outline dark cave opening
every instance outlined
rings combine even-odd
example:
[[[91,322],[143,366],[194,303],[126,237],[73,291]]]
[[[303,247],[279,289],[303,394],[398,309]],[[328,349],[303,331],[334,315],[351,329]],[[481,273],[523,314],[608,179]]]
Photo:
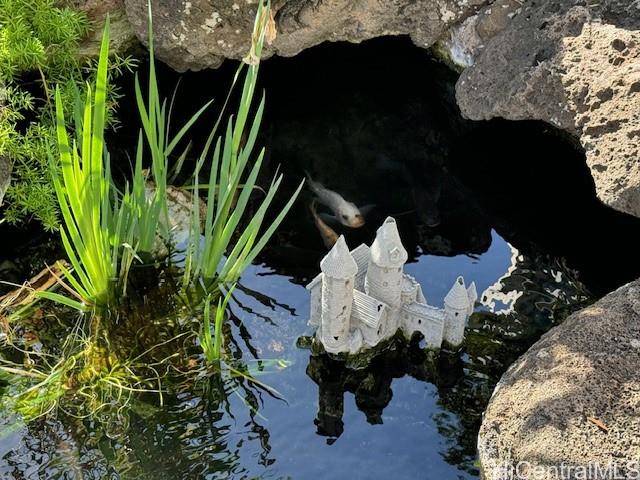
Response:
[[[479,254],[488,248],[492,228],[523,252],[540,251],[566,258],[569,265],[580,272],[580,278],[597,296],[639,276],[640,256],[632,243],[640,231],[640,220],[612,210],[599,201],[582,151],[569,136],[542,122],[497,120],[476,122],[463,119],[455,102],[456,74],[404,37],[385,37],[355,45],[342,42],[322,44],[293,58],[271,57],[260,68],[260,86],[266,91],[267,105],[261,140],[267,149],[269,173],[279,167],[285,174],[289,193],[306,172],[360,205],[376,205],[375,217],[400,214],[409,246],[440,255]],[[237,64],[228,62],[218,71],[191,72],[181,75],[161,67],[161,82],[168,96],[180,77],[175,114],[176,126],[209,98],[223,99]],[[294,261],[306,263],[304,253],[314,249],[317,255],[306,255],[310,265],[318,259],[322,249],[303,198],[292,211],[275,243],[303,249]],[[134,103],[122,105],[123,130],[133,136],[138,121]],[[204,139],[217,114],[215,107],[193,132],[195,139]],[[356,242],[372,236],[371,228],[346,233]],[[287,261],[282,262],[276,248],[270,257],[276,267],[288,268]],[[430,240],[444,236],[450,240],[445,247]],[[113,139],[122,144],[121,132]]]
[[[455,102],[456,74],[435,59],[428,51],[415,47],[407,37],[383,37],[358,44],[326,43],[291,58],[274,57],[263,62],[258,86],[266,92],[266,111],[259,142],[268,148],[263,183],[279,168],[285,175],[284,198],[307,173],[359,205],[375,206],[366,228],[344,232],[353,244],[372,238],[374,227],[387,215],[397,216],[409,251],[441,255],[480,254],[490,246],[492,228],[526,254],[541,252],[566,258],[569,265],[580,272],[580,278],[597,297],[640,275],[640,256],[633,242],[640,232],[640,220],[610,209],[597,199],[593,182],[578,144],[551,126],[540,122],[495,120],[475,122],[463,119]],[[215,104],[191,130],[192,147],[188,158],[194,160],[219,112],[238,64],[228,61],[218,70],[179,74],[158,62],[161,93],[169,99],[178,85],[172,120],[173,131],[211,97]],[[262,259],[296,277],[299,266],[314,267],[325,251],[308,212],[309,194],[303,193]],[[108,137],[115,171],[125,176],[130,172],[140,122],[136,108],[132,76],[119,79],[123,95],[120,106],[121,126]],[[23,234],[7,235],[9,250],[23,243]],[[147,67],[143,62],[137,71],[144,86]]]

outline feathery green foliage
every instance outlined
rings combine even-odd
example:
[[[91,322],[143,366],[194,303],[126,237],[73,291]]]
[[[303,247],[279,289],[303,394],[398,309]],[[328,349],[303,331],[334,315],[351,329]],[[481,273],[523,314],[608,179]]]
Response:
[[[48,229],[54,229],[58,222],[55,194],[48,173],[48,155],[53,152],[55,141],[55,131],[47,81],[58,83],[75,82],[81,72],[75,55],[78,40],[86,33],[87,21],[84,15],[71,9],[55,7],[53,0],[0,0],[0,97],[0,155],[8,155],[14,163],[13,182],[6,194],[8,206],[4,216],[11,224],[33,214]],[[19,76],[30,72],[43,83],[44,102],[31,95],[21,84]],[[23,126],[27,118],[35,120]]]
[[[59,222],[59,212],[49,170],[49,156],[56,151],[55,105],[50,85],[58,85],[67,121],[71,118],[76,90],[84,84],[84,79],[95,71],[95,66],[90,63],[83,66],[78,53],[78,43],[87,31],[88,21],[84,13],[68,8],[59,7],[53,0],[0,0],[0,155],[8,156],[13,162],[12,183],[6,193],[4,217],[9,222],[15,224],[32,217],[41,222],[46,230],[55,230]],[[130,59],[116,57],[109,74],[115,76],[133,65]],[[112,87],[109,91],[109,118],[114,119],[112,113],[119,94]]]
[[[3,27],[0,31],[0,75],[4,80],[13,79],[21,73],[40,69],[50,80],[57,83],[69,78],[64,72],[68,69],[75,69],[78,65],[75,56],[78,41],[86,32],[88,23],[85,15],[70,8],[58,8],[53,0],[0,0],[0,23]]]

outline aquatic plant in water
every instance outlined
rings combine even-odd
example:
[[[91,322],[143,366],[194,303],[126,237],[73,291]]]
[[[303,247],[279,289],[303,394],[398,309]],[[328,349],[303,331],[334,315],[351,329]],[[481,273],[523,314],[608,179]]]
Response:
[[[207,205],[205,219],[201,219],[198,198],[194,197],[191,232],[184,276],[185,284],[202,282],[209,292],[219,283],[231,283],[237,280],[242,272],[256,257],[264,247],[291,207],[302,187],[302,181],[292,196],[265,230],[261,231],[269,207],[272,203],[282,181],[282,175],[276,174],[268,188],[260,205],[246,224],[242,225],[250,198],[255,189],[265,151],[263,147],[249,169],[250,162],[263,115],[265,101],[264,94],[250,121],[260,59],[265,39],[269,40],[273,30],[270,5],[268,1],[259,6],[254,25],[251,50],[244,61],[248,64],[237,113],[228,119],[225,132],[217,139],[211,160],[207,191]],[[210,154],[210,149],[219,121],[212,130],[198,161],[194,178],[194,192],[199,190],[198,177],[200,170]],[[236,75],[236,80],[245,66],[241,65]],[[204,232],[200,234],[202,223]]]
[[[167,203],[167,179],[169,172],[169,158],[192,126],[213,101],[208,102],[195,113],[178,131],[174,136],[170,138],[170,115],[173,100],[167,112],[167,103],[166,99],[161,102],[156,74],[153,41],[153,27],[151,9],[150,2],[148,13],[149,19],[149,75],[147,104],[145,101],[137,73],[135,80],[136,101],[148,149],[151,155],[150,175],[145,175],[142,168],[144,150],[141,131],[138,142],[133,184],[133,207],[130,214],[135,218],[134,227],[134,234],[140,252],[151,253],[159,235],[162,241],[170,243]],[[184,160],[184,153],[180,158]]]
[[[114,186],[111,178],[109,157],[104,142],[105,119],[107,111],[109,23],[107,19],[104,30],[95,86],[95,95],[88,84],[83,108],[75,108],[75,130],[78,138],[73,142],[69,141],[61,94],[58,88],[55,93],[58,143],[61,176],[55,158],[50,162],[54,185],[63,219],[62,241],[73,267],[73,271],[64,270],[65,277],[71,285],[70,291],[82,302],[75,301],[56,293],[42,292],[42,296],[83,310],[91,306],[112,306],[117,296],[125,293],[128,272],[138,252],[151,252],[159,234],[162,240],[169,241],[166,193],[168,158],[178,143],[209,104],[201,108],[179,131],[173,138],[169,138],[166,102],[160,103],[153,59],[153,41],[150,33],[150,73],[148,102],[146,106],[136,75],[136,97],[142,123],[151,157],[151,177],[142,168],[144,149],[141,131],[139,138],[131,191],[127,184],[121,193]]]
[[[105,25],[94,87],[87,84],[86,93],[77,92],[73,136],[65,118],[61,88],[55,90],[56,119],[59,159],[51,156],[49,162],[62,218],[61,239],[71,266],[57,265],[62,274],[50,272],[65,292],[39,291],[36,295],[84,312],[76,317],[65,312],[60,322],[67,335],[62,347],[54,343],[36,351],[8,340],[9,346],[30,362],[27,366],[0,358],[0,371],[29,382],[15,398],[15,408],[27,421],[59,409],[76,417],[91,416],[106,410],[114,410],[117,417],[135,393],[172,391],[161,386],[168,374],[182,376],[193,368],[190,357],[198,337],[204,362],[219,366],[213,369],[199,368],[198,378],[216,378],[223,387],[239,395],[237,384],[246,380],[276,396],[276,392],[253,377],[273,368],[286,368],[286,361],[257,361],[255,366],[222,358],[223,326],[233,288],[227,288],[262,249],[297,197],[302,184],[265,229],[263,225],[283,176],[276,175],[251,218],[248,214],[251,197],[259,188],[256,181],[264,156],[264,148],[254,160],[252,155],[264,107],[264,97],[254,112],[252,103],[262,45],[272,20],[269,1],[259,4],[247,67],[240,67],[235,78],[246,68],[239,109],[228,120],[225,134],[216,140],[212,156],[209,151],[225,110],[224,106],[193,171],[194,201],[191,230],[183,276],[183,292],[173,291],[178,298],[187,299],[185,307],[175,306],[169,316],[151,319],[156,342],[148,346],[137,313],[119,304],[127,288],[129,271],[139,252],[150,253],[158,239],[170,241],[167,194],[169,158],[192,125],[209,104],[202,107],[172,138],[169,134],[170,105],[160,99],[153,61],[153,47],[150,33],[150,77],[146,102],[136,78],[136,96],[142,124],[131,185],[114,186],[104,135],[107,114],[109,22]],[[211,161],[203,235],[200,228],[199,174],[207,161]],[[194,329],[189,322],[174,324],[169,317],[199,312],[204,303],[204,320]],[[118,331],[133,329],[137,333],[131,344],[118,338]],[[150,171],[143,170],[144,153],[151,152]],[[175,349],[174,341],[181,338],[191,342]],[[212,332],[211,302],[217,304]],[[188,358],[186,372],[179,367]],[[179,295],[196,291],[196,295]]]
[[[120,423],[126,416],[126,409],[134,399],[134,394],[146,392],[158,394],[162,405],[162,382],[161,367],[170,360],[170,356],[156,360],[147,359],[148,350],[137,355],[123,358],[117,355],[104,334],[96,334],[96,325],[83,325],[79,321],[64,341],[57,356],[46,353],[22,350],[29,362],[27,366],[3,360],[0,366],[0,374],[12,376],[19,389],[11,396],[2,398],[2,404],[19,413],[24,421],[28,422],[59,410],[74,417],[83,418],[93,417],[99,413],[113,414]],[[90,333],[85,332],[85,327],[89,327]]]
[[[88,84],[83,110],[76,109],[75,118],[77,136],[73,143],[69,140],[60,90],[56,88],[55,94],[58,144],[60,156],[60,175],[55,157],[50,158],[54,186],[63,220],[63,225],[60,232],[63,245],[73,268],[72,272],[62,266],[65,278],[71,285],[73,293],[79,300],[73,300],[58,293],[42,292],[41,296],[82,310],[95,305],[105,306],[113,300],[116,290],[113,284],[124,289],[128,272],[135,255],[133,221],[124,205],[132,201],[127,190],[120,199],[112,185],[109,162],[104,140],[109,37],[109,23],[107,19],[104,30],[94,92]]]
[[[213,336],[211,330],[211,295],[209,295],[205,301],[203,315],[204,320],[199,340],[205,359],[211,364],[219,361],[221,357],[222,337],[222,328],[227,306],[232,294],[234,287],[232,287],[223,298],[219,297],[215,311],[214,330]]]

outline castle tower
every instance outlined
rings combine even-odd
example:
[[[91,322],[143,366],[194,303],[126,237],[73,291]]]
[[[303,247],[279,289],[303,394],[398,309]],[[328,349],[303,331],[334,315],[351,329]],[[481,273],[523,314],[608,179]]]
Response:
[[[475,304],[478,298],[477,290],[476,287],[475,282],[472,281],[472,282],[468,288],[467,287],[468,306],[469,308],[468,313],[469,317],[473,312]]]
[[[458,277],[451,289],[444,299],[445,309],[445,316],[443,336],[443,340],[452,346],[456,347],[462,344],[464,337],[464,333],[466,322],[472,310],[470,306],[470,294],[475,291],[475,284],[471,292],[467,292],[464,281],[462,277]]]
[[[358,268],[356,263],[350,253],[343,236],[340,237],[329,253],[325,256],[320,265],[323,275],[321,296],[322,308],[321,326],[318,332],[321,336],[322,343],[327,351],[331,353],[337,353],[349,350],[349,339],[350,321],[353,299],[353,293],[355,278]]]
[[[385,303],[393,310],[400,308],[402,303],[401,297],[402,291],[403,266],[407,260],[408,255],[401,242],[396,223],[396,221],[389,216],[377,230],[376,237],[370,248],[370,257],[365,282],[365,292],[370,296]],[[390,324],[382,328],[384,337],[396,332],[398,324]],[[390,322],[397,322],[397,315],[390,315]]]

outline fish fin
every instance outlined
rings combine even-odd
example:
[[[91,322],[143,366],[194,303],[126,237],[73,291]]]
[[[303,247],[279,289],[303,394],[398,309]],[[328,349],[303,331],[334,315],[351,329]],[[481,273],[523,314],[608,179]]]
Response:
[[[359,206],[358,209],[363,216],[366,216],[370,214],[377,206],[378,205],[372,204],[365,204],[367,205]]]
[[[327,237],[323,237],[323,242],[327,250],[331,250],[337,241],[337,236],[336,238],[332,237],[331,238]]]
[[[317,209],[317,199],[315,198],[313,198],[309,204],[309,209],[313,217],[317,217],[318,216]]]
[[[323,212],[318,214],[318,215],[322,220],[324,223],[333,228],[335,227],[339,227],[343,224],[338,220],[336,216],[326,213]]]
[[[308,171],[305,170],[305,174],[307,181],[308,187],[309,185],[310,190],[316,194],[318,194],[319,190],[323,188],[324,188],[323,185],[318,182],[315,181],[311,176]]]
[[[397,217],[412,214],[416,212],[416,210],[414,207],[413,209],[407,210],[406,211],[389,213],[389,216],[393,217]]]

